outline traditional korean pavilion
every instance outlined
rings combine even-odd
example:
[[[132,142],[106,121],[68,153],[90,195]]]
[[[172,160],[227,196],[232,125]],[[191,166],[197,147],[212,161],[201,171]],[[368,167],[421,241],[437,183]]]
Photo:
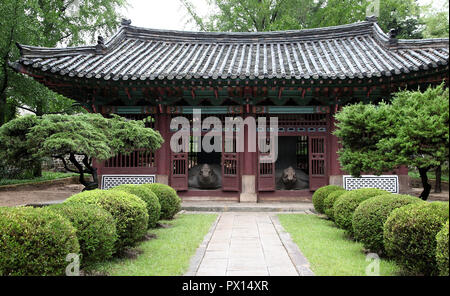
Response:
[[[376,102],[389,99],[392,93],[405,88],[415,89],[448,80],[449,39],[398,40],[394,29],[387,34],[383,32],[373,17],[361,22],[341,26],[295,31],[244,33],[189,32],[147,29],[132,26],[130,21],[124,21],[116,34],[106,43],[100,36],[96,45],[66,48],[42,48],[20,45],[21,59],[11,65],[16,70],[32,77],[49,88],[82,104],[87,110],[107,116],[113,113],[132,119],[140,119],[150,116],[154,119],[149,126],[158,130],[165,139],[165,144],[158,151],[136,151],[128,155],[120,155],[104,162],[96,162],[103,189],[122,183],[138,183],[153,180],[172,185],[184,199],[219,199],[247,201],[282,200],[297,200],[310,197],[313,190],[327,184],[338,184],[347,186],[378,186],[396,192],[408,190],[407,168],[401,168],[384,176],[369,176],[353,181],[341,170],[336,153],[339,147],[338,139],[332,135],[334,124],[333,114],[343,105],[358,102]],[[223,120],[226,116],[257,117],[278,117],[279,129],[279,157],[275,163],[264,164],[259,162],[258,152],[187,152],[173,153],[170,148],[170,138],[176,130],[170,129],[171,118],[182,115],[192,119],[194,108],[201,109],[202,117],[217,116]],[[218,166],[222,181],[219,188],[211,189],[194,188],[190,184],[190,171],[205,163]],[[293,167],[303,187],[288,190],[279,186],[281,173],[289,166]]]

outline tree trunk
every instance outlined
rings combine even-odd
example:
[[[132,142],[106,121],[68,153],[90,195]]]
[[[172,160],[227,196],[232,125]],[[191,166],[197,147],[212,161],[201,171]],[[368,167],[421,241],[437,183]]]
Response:
[[[442,169],[440,165],[435,169],[435,174],[436,178],[435,183],[435,193],[440,193],[442,192],[441,185],[441,181]]]
[[[33,165],[32,172],[34,177],[41,177],[42,175],[42,160],[37,160]],[[41,116],[43,115],[41,110],[43,109],[38,106],[36,109],[37,110],[36,113],[37,116]]]
[[[89,174],[91,174],[93,178],[93,182],[84,181],[84,184],[82,184],[86,187],[81,191],[85,191],[98,189],[99,183],[98,185],[98,180],[97,169],[95,168],[91,170],[90,170]]]
[[[91,171],[91,173],[93,178],[93,182],[92,182],[90,187],[88,188],[85,189],[87,190],[91,190],[98,189],[99,185],[98,183],[98,179],[97,168],[93,168]]]
[[[83,190],[90,190],[97,189],[99,184],[98,185],[98,181],[97,168],[93,167],[92,164],[92,158],[90,158],[86,155],[84,155],[83,162],[83,163],[85,167],[90,173],[92,175],[93,181],[94,182],[90,182],[90,185]]]
[[[75,166],[76,170],[73,169],[69,167],[65,158],[64,155],[58,155],[52,156],[59,159],[63,162],[64,167],[68,172],[77,173],[79,174],[79,182],[86,187],[82,191],[97,189],[98,187],[98,180],[97,169],[89,165],[83,167],[83,165],[79,163],[75,156],[75,154],[71,153],[70,152],[69,161]],[[93,178],[93,182],[88,182],[90,181],[85,180],[84,175],[85,174],[92,174]],[[86,160],[84,158],[83,162],[84,164]]]
[[[86,187],[82,191],[97,189],[98,188],[98,184],[97,169],[89,166],[82,167],[84,166],[78,162],[74,154],[70,153],[69,161],[73,163],[77,170],[80,175],[79,178],[80,183]],[[93,178],[93,182],[87,181],[84,177],[84,173],[91,174],[92,174]],[[67,170],[67,166],[65,165],[65,166]]]
[[[8,115],[7,117],[8,110],[7,99],[6,90],[4,90],[0,95],[0,127],[8,121]]]
[[[420,197],[421,199],[426,200],[428,199],[429,194],[431,190],[431,186],[428,182],[427,171],[428,173],[429,168],[418,168],[419,171],[422,183],[424,189],[421,194]]]
[[[37,178],[38,177],[42,177],[42,161],[43,160],[39,159],[33,165],[32,171],[33,177]]]
[[[42,175],[42,159],[40,159],[35,162],[37,163],[34,163],[32,171],[33,171],[33,176],[36,177],[41,177]],[[41,116],[43,114],[36,114],[37,116]],[[36,109],[39,111],[37,107]]]
[[[5,123],[6,119],[6,103],[3,98],[3,94],[0,98],[0,127]]]
[[[42,100],[38,100],[37,99],[36,104],[35,110],[36,110],[35,114],[36,116],[40,116],[44,115],[44,111],[43,104]]]

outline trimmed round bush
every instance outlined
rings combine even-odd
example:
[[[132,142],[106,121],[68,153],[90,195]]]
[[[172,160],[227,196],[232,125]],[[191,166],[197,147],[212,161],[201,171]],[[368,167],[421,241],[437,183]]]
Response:
[[[368,199],[375,196],[384,194],[388,194],[388,192],[384,190],[373,188],[361,188],[344,193],[334,204],[333,209],[335,222],[337,226],[347,231],[352,236],[352,217],[354,212],[359,205],[359,204]]]
[[[79,243],[82,256],[81,261],[83,267],[87,266],[93,263],[103,261],[109,259],[114,254],[114,248],[117,238],[116,227],[115,222],[111,214],[107,211],[94,204],[70,203],[64,204],[50,206],[49,209],[59,214],[70,221],[76,229],[76,233]]]
[[[334,204],[338,198],[347,192],[349,192],[345,190],[337,190],[332,192],[324,199],[323,204],[324,212],[330,219],[334,221],[334,212],[333,208]]]
[[[449,276],[449,221],[447,221],[447,222],[442,229],[437,235],[436,238],[437,246],[436,251],[436,255],[437,267],[439,271],[439,275],[444,276]]]
[[[389,216],[384,225],[384,243],[387,254],[395,260],[406,271],[413,274],[436,275],[438,272],[436,265],[436,235],[442,228],[449,218],[449,206],[448,202],[425,202],[410,204],[394,210]]]
[[[338,190],[345,190],[341,187],[336,185],[328,185],[320,188],[315,191],[312,197],[312,201],[315,209],[318,213],[324,214],[324,212],[323,203],[326,197],[332,192]]]
[[[142,199],[146,204],[149,217],[148,228],[154,228],[160,217],[161,211],[161,206],[158,198],[155,193],[148,188],[142,185],[124,184],[111,189],[112,190],[121,190],[135,195]]]
[[[158,183],[154,183],[150,184],[144,184],[142,185],[154,192],[158,198],[161,206],[161,214],[160,219],[172,219],[176,213],[180,211],[181,207],[181,200],[177,193],[174,189],[167,185]]]
[[[66,260],[66,256],[71,253],[78,254],[80,250],[76,234],[76,230],[67,219],[56,213],[46,208],[18,207],[18,208],[0,209],[0,275],[7,276],[30,276],[63,275],[68,264]]]
[[[354,238],[357,240],[362,242],[365,248],[377,253],[384,252],[383,231],[383,226],[389,215],[393,210],[412,203],[424,202],[419,198],[408,195],[387,194],[385,195],[379,195],[364,201],[358,206],[353,215],[352,223]]]
[[[136,196],[127,192],[116,190],[105,190],[95,189],[97,190],[85,191],[75,195],[74,195],[65,201],[65,203],[75,203],[94,204],[109,212],[112,216],[116,224],[116,229],[118,237],[115,248],[117,252],[121,252],[127,247],[133,246],[146,234],[148,225],[148,215],[145,202]]]

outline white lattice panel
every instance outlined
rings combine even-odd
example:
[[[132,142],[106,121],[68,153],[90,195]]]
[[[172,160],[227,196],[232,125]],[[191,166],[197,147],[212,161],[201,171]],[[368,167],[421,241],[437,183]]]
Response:
[[[372,175],[362,175],[361,178],[356,178],[349,175],[344,175],[343,180],[344,188],[347,190],[352,190],[362,188],[377,188],[385,190],[392,193],[398,193],[399,189],[398,176],[396,175],[382,175],[378,176]]]
[[[102,178],[102,189],[108,189],[124,184],[138,184],[155,183],[155,175],[103,175]]]

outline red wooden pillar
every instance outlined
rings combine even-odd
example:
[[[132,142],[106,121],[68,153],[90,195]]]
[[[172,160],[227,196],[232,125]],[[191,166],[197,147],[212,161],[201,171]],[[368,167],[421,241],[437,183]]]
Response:
[[[169,115],[164,113],[156,114],[156,122],[155,129],[159,131],[164,140],[164,142],[160,148],[155,153],[156,158],[157,174],[157,182],[165,183],[167,184],[169,179],[170,171],[170,166],[169,164],[171,159],[170,144],[170,130],[169,132],[170,120]]]
[[[338,138],[334,135],[332,134],[334,131],[336,127],[335,128],[335,123],[336,121],[334,117],[334,113],[330,114],[329,122],[330,120],[329,129],[329,142],[328,140],[329,146],[328,152],[329,154],[329,164],[330,162],[329,170],[330,182],[334,177],[332,176],[341,176],[345,174],[341,169],[337,153],[340,147]]]
[[[101,162],[98,161],[94,158],[92,162],[92,165],[94,169],[97,169],[98,183],[98,188],[102,188],[102,174],[103,176],[102,170],[104,163],[103,161]]]
[[[236,150],[236,137],[232,137],[230,138],[226,137],[226,133],[222,133],[222,191],[240,191],[240,182],[241,184],[240,176],[239,155]]]
[[[257,152],[250,152],[248,148],[249,148],[249,141],[257,142],[256,136],[254,139],[249,137],[249,126],[244,125],[244,151],[240,152],[241,174],[242,178],[241,183],[241,187],[240,202],[257,202],[257,169],[258,165],[256,157],[257,157]],[[245,120],[245,118],[249,117],[254,116],[254,114],[248,113],[243,116]],[[256,135],[256,130],[254,134]]]
[[[327,136],[309,136],[309,170],[310,190],[314,191],[323,186],[327,185],[329,182],[327,170],[327,157],[328,153],[327,148]]]
[[[257,173],[257,169],[256,171],[257,166],[256,163],[255,158],[257,154],[256,152],[250,152],[248,149],[249,145],[249,141],[257,141],[257,139],[249,139],[249,127],[246,125],[244,125],[244,139],[245,137],[244,146],[244,152],[241,153],[242,165],[242,174],[245,175],[256,175]],[[245,116],[244,114],[244,119],[248,117],[255,116],[251,114],[246,114]]]

